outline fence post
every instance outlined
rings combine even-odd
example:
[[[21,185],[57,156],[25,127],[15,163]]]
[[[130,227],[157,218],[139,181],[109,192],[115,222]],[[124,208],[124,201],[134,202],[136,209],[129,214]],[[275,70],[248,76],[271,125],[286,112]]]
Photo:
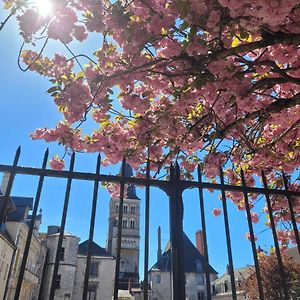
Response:
[[[182,193],[183,189],[180,185],[180,166],[176,162],[175,167],[171,166],[170,173],[170,187],[168,191],[170,207],[170,231],[171,253],[171,264],[173,300],[185,300],[185,284],[184,261],[183,236],[183,208]]]

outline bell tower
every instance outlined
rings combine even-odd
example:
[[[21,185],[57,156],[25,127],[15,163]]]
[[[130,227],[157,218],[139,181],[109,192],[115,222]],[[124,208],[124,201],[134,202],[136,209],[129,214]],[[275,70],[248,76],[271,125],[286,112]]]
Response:
[[[125,189],[125,197],[123,203],[122,237],[121,242],[120,277],[119,275],[121,289],[123,288],[127,289],[129,280],[132,282],[139,282],[139,254],[140,232],[140,200],[136,194],[136,190],[134,185],[128,185],[127,194]],[[109,223],[107,245],[107,250],[111,255],[116,256],[117,252],[118,224],[119,207],[120,199],[112,197],[110,200],[109,209]],[[130,177],[134,175],[130,164],[125,164],[125,176]]]

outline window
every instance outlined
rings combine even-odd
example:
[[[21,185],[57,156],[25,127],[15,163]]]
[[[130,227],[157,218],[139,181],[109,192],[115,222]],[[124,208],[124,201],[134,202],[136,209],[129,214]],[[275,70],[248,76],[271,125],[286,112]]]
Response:
[[[197,260],[195,261],[196,265],[196,272],[201,273],[202,271],[202,265],[200,260]]]
[[[65,248],[63,246],[61,249],[60,256],[60,260],[63,261],[64,261],[65,252]]]
[[[135,227],[135,220],[130,220],[130,228],[134,229]]]
[[[95,285],[90,285],[88,288],[88,295],[87,300],[96,300],[97,296],[97,286]]]
[[[204,293],[202,292],[198,292],[197,295],[197,299],[200,300],[204,300]]]
[[[204,285],[204,277],[202,273],[196,273],[196,281],[198,285]]]
[[[123,219],[122,223],[122,227],[125,228],[129,227],[128,226],[128,220],[127,219]]]
[[[156,283],[159,284],[161,283],[161,275],[160,274],[156,276]]]
[[[224,292],[227,292],[228,290],[228,285],[226,281],[224,284]]]
[[[213,296],[214,295],[216,294],[216,288],[214,284],[212,287]]]
[[[116,204],[115,211],[117,214],[119,211],[119,204]]]
[[[92,277],[98,277],[99,262],[97,261],[91,261],[90,266],[89,275]]]
[[[135,214],[136,212],[136,206],[131,206],[131,214]]]
[[[59,289],[61,285],[61,276],[59,273],[56,278],[56,289]]]
[[[124,205],[123,208],[123,213],[127,214],[128,210],[128,206],[126,205]]]
[[[116,217],[113,222],[113,226],[116,227],[118,226],[118,220]]]
[[[68,293],[64,295],[64,300],[70,300],[71,298],[71,294]]]

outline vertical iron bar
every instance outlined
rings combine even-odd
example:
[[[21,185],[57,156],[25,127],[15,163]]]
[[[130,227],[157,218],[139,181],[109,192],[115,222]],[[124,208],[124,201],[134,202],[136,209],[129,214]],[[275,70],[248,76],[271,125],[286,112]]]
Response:
[[[201,187],[198,188],[199,194],[200,209],[201,217],[201,225],[203,234],[204,258],[204,267],[206,280],[207,300],[211,300],[211,286],[209,268],[209,260],[208,253],[207,238],[206,231],[205,212],[204,203],[203,188]],[[198,173],[198,181],[201,185],[202,181],[202,174],[199,164],[197,169]]]
[[[19,146],[16,151],[12,167],[12,169],[9,176],[8,182],[5,193],[4,194],[3,203],[0,212],[0,227],[1,227],[5,220],[5,215],[9,201],[9,198],[11,191],[14,179],[16,172],[15,170],[17,166],[19,160],[21,149],[21,147]]]
[[[122,229],[123,209],[124,196],[125,188],[125,184],[123,179],[121,179],[120,182],[120,200],[119,204],[118,225],[118,231],[117,248],[117,252],[115,272],[114,293],[114,300],[118,300],[119,279],[120,266],[121,252],[121,247]],[[126,176],[125,175],[125,166],[126,162],[124,157],[122,161],[121,174],[122,177]]]
[[[89,238],[88,243],[87,256],[85,274],[84,280],[83,293],[82,300],[86,300],[87,298],[88,293],[89,275],[90,271],[91,255],[92,246],[94,233],[95,221],[97,203],[98,193],[99,184],[99,180],[98,179],[94,181],[93,199],[92,202],[92,209],[90,219]],[[96,171],[96,175],[100,175],[101,157],[98,153]]]
[[[287,198],[290,212],[293,229],[294,231],[295,237],[297,244],[299,255],[300,253],[300,240],[299,233],[297,227],[295,216],[294,212],[293,207],[291,196],[287,194],[286,196]],[[282,176],[286,192],[287,191],[289,190],[288,186],[288,182],[286,177],[284,173],[283,172]]]
[[[280,275],[281,277],[282,283],[285,299],[289,299],[288,291],[285,278],[285,271],[284,269],[281,255],[277,236],[276,231],[276,227],[273,216],[273,210],[272,208],[268,190],[268,186],[266,177],[264,171],[262,171],[262,179],[264,187],[266,190],[265,195],[268,208],[269,216],[272,232],[275,248],[277,258],[280,271]]]
[[[35,199],[34,206],[28,232],[25,246],[19,274],[15,293],[14,298],[14,300],[18,300],[20,295],[22,284],[24,274],[30,247],[35,221],[40,200],[43,185],[44,181],[45,175],[40,175]],[[45,152],[42,165],[42,170],[46,169],[49,152],[48,148]]]
[[[149,151],[148,149],[148,154],[146,172],[146,181],[145,202],[145,236],[144,263],[144,300],[148,300],[148,274],[149,254],[149,221],[150,215],[149,217],[150,211],[149,212],[150,192],[150,187],[149,183],[150,177],[150,164]]]
[[[64,233],[66,220],[69,201],[71,188],[72,180],[71,173],[73,172],[75,159],[75,152],[73,152],[70,163],[69,170],[70,175],[69,176],[67,183],[65,195],[64,204],[61,222],[59,236],[56,253],[55,261],[52,279],[49,300],[53,300],[55,295],[56,283],[57,276],[59,267],[59,263]]]
[[[262,283],[260,272],[259,264],[257,254],[256,246],[255,242],[253,226],[251,216],[249,201],[248,196],[246,189],[246,183],[244,173],[242,168],[241,171],[241,178],[243,190],[243,194],[244,198],[248,224],[250,234],[250,238],[252,250],[253,257],[255,266],[255,270],[258,288],[259,295],[259,299],[263,300],[264,298]]]
[[[173,300],[181,300],[185,299],[185,283],[184,260],[183,237],[183,212],[182,189],[180,179],[180,168],[177,162],[174,169],[171,165],[170,174],[170,188],[169,192],[170,212],[170,238],[171,242],[172,282]]]
[[[230,234],[228,217],[227,206],[227,202],[225,193],[224,180],[224,176],[222,167],[220,167],[220,175],[221,191],[223,208],[224,216],[224,220],[226,239],[228,256],[229,268],[230,272],[230,276],[232,292],[232,298],[233,300],[237,300],[234,272],[233,266],[233,262],[231,245],[231,241]]]

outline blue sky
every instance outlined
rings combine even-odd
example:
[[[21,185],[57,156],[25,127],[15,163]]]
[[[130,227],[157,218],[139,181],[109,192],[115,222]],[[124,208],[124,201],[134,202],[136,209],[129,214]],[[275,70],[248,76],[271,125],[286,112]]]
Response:
[[[64,149],[54,144],[50,144],[40,141],[33,141],[29,138],[29,134],[39,127],[53,127],[60,118],[55,106],[46,91],[51,85],[47,80],[31,72],[22,72],[17,65],[18,52],[22,42],[18,35],[14,20],[11,20],[0,34],[0,64],[1,68],[0,77],[1,86],[0,103],[0,164],[11,164],[17,147],[21,144],[22,150],[19,165],[41,167],[44,150],[49,147],[50,155],[63,154]],[[221,275],[225,270],[227,259],[223,215],[214,218],[211,212],[214,207],[222,207],[217,193],[205,192],[205,199],[208,233],[208,242],[210,263]],[[90,211],[91,207],[93,183],[74,181],[73,183],[67,221],[66,230],[80,236],[83,242],[88,236]],[[152,188],[151,192],[150,225],[150,265],[155,264],[157,241],[156,234],[159,224],[162,229],[162,244],[164,248],[168,240],[169,228],[168,198],[162,191]],[[240,212],[228,201],[234,260],[234,267],[241,267],[253,263],[250,244],[244,236],[248,230],[245,212]],[[42,230],[46,230],[48,225],[59,224],[61,215],[66,180],[46,178],[40,206],[43,210],[43,221]],[[200,227],[200,213],[198,195],[197,190],[186,190],[184,194],[184,229],[191,240],[195,243],[195,233]],[[95,239],[103,248],[106,244],[109,195],[105,189],[100,188],[97,211],[95,234]],[[29,176],[17,176],[13,189],[13,194],[20,196],[34,196],[38,178],[33,178]],[[96,165],[96,154],[78,154],[76,159],[75,170],[94,172]],[[141,199],[141,244],[139,248],[143,249],[144,225],[144,189],[138,189],[138,194]],[[270,230],[258,235],[258,242],[263,248],[268,249],[272,243]],[[91,52],[99,45],[94,46],[99,40],[94,36],[84,48]],[[50,43],[46,51],[50,53],[64,49],[58,43]],[[102,172],[116,174],[120,167],[115,165],[107,168]],[[265,229],[263,222],[253,225],[256,233]],[[82,48],[81,44],[74,44],[71,49],[78,53]],[[6,17],[6,12],[0,9],[0,22]],[[143,270],[143,256],[141,251],[140,272]],[[263,200],[257,205],[261,208]]]

